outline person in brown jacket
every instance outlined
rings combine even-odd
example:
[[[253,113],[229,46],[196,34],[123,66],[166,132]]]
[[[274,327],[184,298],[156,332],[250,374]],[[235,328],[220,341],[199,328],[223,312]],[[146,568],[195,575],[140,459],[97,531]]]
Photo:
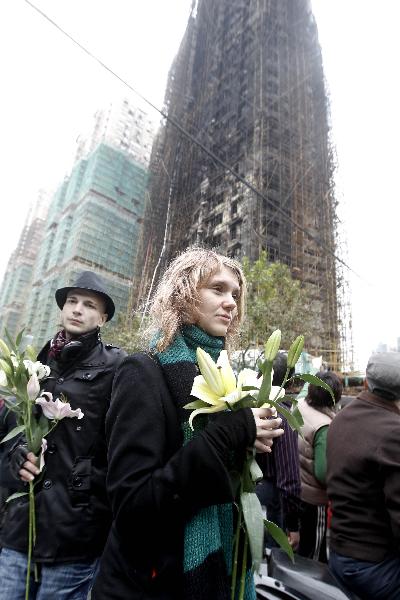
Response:
[[[336,416],[329,429],[327,449],[327,489],[332,509],[329,567],[344,588],[353,592],[362,600],[398,600],[400,596],[400,352],[373,354],[368,363],[366,373],[368,389],[364,391]]]

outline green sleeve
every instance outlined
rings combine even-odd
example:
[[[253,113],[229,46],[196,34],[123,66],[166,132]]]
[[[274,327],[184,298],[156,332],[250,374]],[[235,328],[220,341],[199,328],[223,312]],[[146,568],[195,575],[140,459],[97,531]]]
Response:
[[[320,428],[315,435],[314,440],[314,475],[321,485],[326,486],[326,449],[327,441],[328,425],[327,425]]]

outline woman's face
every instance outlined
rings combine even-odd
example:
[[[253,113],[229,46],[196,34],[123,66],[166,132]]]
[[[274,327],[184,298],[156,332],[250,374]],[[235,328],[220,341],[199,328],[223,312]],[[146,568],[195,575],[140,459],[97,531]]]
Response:
[[[229,268],[224,266],[202,284],[198,291],[200,299],[196,314],[195,323],[207,333],[214,336],[225,337],[233,319],[237,313],[237,301],[239,300],[241,292],[238,279],[235,273]]]

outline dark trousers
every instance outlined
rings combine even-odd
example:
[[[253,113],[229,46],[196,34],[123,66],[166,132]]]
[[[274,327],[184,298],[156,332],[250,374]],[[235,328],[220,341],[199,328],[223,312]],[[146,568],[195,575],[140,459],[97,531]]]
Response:
[[[341,555],[331,550],[329,560],[329,567],[334,576],[345,589],[355,593],[360,600],[399,600],[400,596],[400,557],[389,558],[382,562],[376,563],[362,561]]]
[[[256,493],[261,504],[266,510],[266,518],[276,524],[282,529],[284,528],[284,520],[280,493],[273,480],[265,478],[259,482],[256,487]],[[271,536],[266,531],[265,536],[265,545],[270,548],[279,547],[279,546]]]
[[[298,553],[301,556],[326,563],[327,561],[326,535],[327,525],[327,505],[312,505],[302,501],[302,506],[300,518],[300,541]]]

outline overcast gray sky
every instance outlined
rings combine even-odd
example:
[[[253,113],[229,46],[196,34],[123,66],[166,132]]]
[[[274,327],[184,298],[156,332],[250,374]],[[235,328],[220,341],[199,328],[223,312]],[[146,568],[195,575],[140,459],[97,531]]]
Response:
[[[400,2],[393,0],[313,0],[331,102],[333,136],[338,155],[337,193],[348,242],[347,261],[360,276],[350,275],[353,310],[353,334],[358,365],[364,368],[367,357],[380,340],[394,344],[400,333],[400,321],[397,298],[400,292],[397,273],[399,206],[397,178],[400,134],[398,74]],[[69,170],[74,153],[76,136],[86,127],[94,111],[112,97],[127,95],[126,88],[51,26],[23,0],[5,0],[0,5],[0,50],[2,58],[1,76],[0,145],[2,160],[2,252],[0,256],[0,279],[4,271],[9,255],[17,243],[29,203],[34,200],[38,189],[55,187]],[[180,42],[190,10],[191,0],[44,0],[36,0],[36,5],[91,50],[113,69],[159,107],[162,103],[167,73]]]

